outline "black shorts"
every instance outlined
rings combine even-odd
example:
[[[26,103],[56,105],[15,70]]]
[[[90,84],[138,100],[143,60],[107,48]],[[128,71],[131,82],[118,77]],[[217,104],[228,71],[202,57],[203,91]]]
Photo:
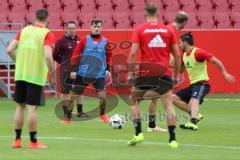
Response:
[[[18,103],[25,103],[29,105],[39,106],[43,106],[45,105],[45,101],[44,88],[43,86],[38,85],[24,81],[16,81],[14,97],[14,100]]]
[[[159,76],[155,76],[153,77],[139,77],[134,80],[134,87],[140,90],[149,91],[154,91],[160,94],[160,95],[164,94],[170,90],[171,90],[173,86],[172,84],[172,80],[170,76],[165,76],[161,77]]]
[[[211,86],[209,84],[201,82],[196,82],[198,83],[193,84],[188,87],[181,90],[176,93],[177,96],[181,98],[184,102],[189,103],[189,102],[191,98],[195,98],[198,99],[200,104],[202,104],[203,101],[205,96],[208,94],[211,88]]]
[[[61,93],[64,94],[69,94],[69,93],[72,89],[73,81],[70,77],[70,73],[67,71],[62,70],[61,73]]]
[[[73,83],[73,87],[72,91],[76,94],[83,94],[85,89],[89,84],[93,84],[93,85],[98,93],[98,91],[102,91],[106,90],[106,85],[105,78],[88,78],[77,75],[77,77],[74,81]]]

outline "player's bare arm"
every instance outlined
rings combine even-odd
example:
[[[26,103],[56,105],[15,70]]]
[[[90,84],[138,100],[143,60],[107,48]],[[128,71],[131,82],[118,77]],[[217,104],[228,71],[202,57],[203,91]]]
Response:
[[[7,48],[7,52],[13,61],[17,60],[16,59],[16,55],[15,50],[17,48],[18,42],[18,41],[14,39],[15,40],[12,40]]]
[[[134,64],[136,61],[137,52],[139,47],[139,43],[133,43],[130,51],[129,60],[129,67],[128,80],[132,80],[134,77],[134,67],[135,69],[134,65],[135,66]]]
[[[49,72],[52,72],[50,73],[54,72],[55,66],[55,64],[52,57],[52,47],[48,45],[45,45],[44,47],[44,51],[47,65],[49,70]]]
[[[173,44],[171,47],[171,54],[173,55],[174,59],[174,70],[173,79],[174,83],[177,83],[177,80],[178,74],[180,70],[181,59],[179,49],[177,45],[178,44]]]
[[[231,83],[234,83],[235,81],[235,77],[228,73],[222,62],[220,60],[213,56],[210,60],[210,62],[216,65],[217,65],[218,69],[219,68],[223,75],[225,79],[226,80]]]

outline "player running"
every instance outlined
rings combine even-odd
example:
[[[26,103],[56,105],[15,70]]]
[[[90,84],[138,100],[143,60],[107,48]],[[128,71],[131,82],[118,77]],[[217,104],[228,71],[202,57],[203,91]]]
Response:
[[[59,39],[55,45],[55,48],[53,52],[53,57],[56,62],[60,64],[61,85],[61,98],[64,115],[64,119],[60,122],[63,124],[69,124],[70,122],[72,112],[73,108],[71,108],[71,104],[67,104],[72,100],[74,100],[74,98],[70,93],[71,88],[72,90],[72,86],[73,80],[69,78],[71,77],[69,75],[68,69],[70,65],[70,60],[72,56],[73,52],[80,40],[76,33],[76,23],[73,21],[69,21],[66,26],[67,30],[65,34]],[[83,112],[82,100],[83,102],[83,97],[77,96],[76,102],[77,104],[77,116],[80,117],[84,117],[88,116]]]
[[[146,75],[148,76],[141,75],[134,80],[134,86],[132,90],[131,100],[132,104],[131,108],[132,118],[134,123],[135,129],[135,135],[133,139],[127,143],[132,146],[143,141],[144,138],[141,127],[141,121],[139,103],[148,92],[157,93],[161,98],[165,111],[167,115],[167,122],[170,136],[169,140],[169,144],[171,148],[177,148],[178,144],[176,141],[175,132],[176,126],[175,113],[172,100],[172,81],[171,77],[172,73],[168,72],[169,66],[170,50],[173,55],[175,59],[175,65],[173,77],[173,81],[176,82],[177,80],[178,71],[180,66],[180,55],[177,43],[176,37],[168,27],[158,22],[158,9],[156,5],[152,3],[148,3],[145,7],[145,16],[147,22],[137,27],[133,33],[132,40],[133,43],[131,49],[129,57],[129,74],[128,78],[130,81],[133,80],[134,76],[133,72],[135,67],[134,64],[136,61],[136,57],[138,48],[141,48],[142,56],[140,68],[144,68],[144,63],[157,64],[159,68],[157,69],[165,68],[167,71],[167,73],[156,75]]]
[[[198,130],[197,122],[204,117],[199,113],[199,107],[203,102],[204,98],[209,92],[211,87],[208,81],[209,80],[207,68],[207,62],[210,62],[216,65],[220,70],[226,80],[231,83],[235,81],[234,77],[228,73],[221,61],[211,54],[204,50],[196,47],[194,45],[193,35],[190,33],[186,33],[180,37],[180,48],[184,51],[183,58],[183,62],[181,70],[182,73],[186,67],[190,81],[191,85],[179,91],[173,95],[173,100],[175,105],[182,110],[190,114],[191,116],[190,122],[186,123],[187,124],[180,125],[180,128],[194,130]]]
[[[149,105],[149,122],[147,130],[149,132],[157,132],[168,131],[165,129],[161,128],[157,126],[156,125],[156,119],[157,103],[157,99],[152,99]],[[175,36],[176,34],[176,38],[178,41],[179,37],[177,35],[177,31],[183,30],[186,25],[188,21],[188,14],[183,11],[179,11],[175,16],[175,20],[172,24],[168,25],[169,29],[171,29],[174,34]],[[171,53],[170,56],[170,60],[169,62],[171,67],[174,67],[174,58]]]
[[[45,102],[44,97],[44,87],[46,83],[48,70],[53,73],[54,69],[54,63],[52,57],[52,47],[54,44],[54,35],[46,27],[48,20],[48,11],[44,9],[41,9],[36,12],[36,23],[23,28],[17,35],[15,39],[8,45],[7,51],[11,58],[16,61],[15,68],[15,80],[16,82],[14,98],[17,104],[17,106],[14,119],[15,119],[15,127],[16,137],[14,142],[12,146],[14,148],[22,148],[21,136],[22,130],[24,123],[24,110],[27,106],[28,110],[28,125],[30,137],[29,149],[40,148],[48,148],[37,140],[37,110],[38,106],[44,106]],[[17,54],[15,54],[15,49],[17,49]]]
[[[105,80],[106,76],[111,76],[110,71],[110,63],[112,55],[111,51],[107,50],[107,46],[108,40],[100,34],[102,29],[102,19],[94,18],[91,23],[91,34],[84,37],[82,39],[74,51],[71,62],[72,65],[77,64],[80,66],[77,72],[72,72],[71,77],[74,81],[73,94],[82,96],[86,87],[90,84],[93,84],[95,88],[98,95],[99,101],[100,113],[100,117],[105,123],[109,123],[109,118],[105,115],[106,103],[106,84]]]

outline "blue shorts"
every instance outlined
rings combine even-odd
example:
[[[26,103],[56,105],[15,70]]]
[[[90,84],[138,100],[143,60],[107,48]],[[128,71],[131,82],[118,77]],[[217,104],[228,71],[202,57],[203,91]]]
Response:
[[[189,103],[189,102],[191,98],[195,98],[198,99],[200,104],[202,104],[203,101],[205,96],[208,94],[211,88],[211,86],[209,84],[201,82],[196,82],[198,83],[193,84],[188,87],[181,90],[176,93],[174,93],[184,101],[184,102]]]

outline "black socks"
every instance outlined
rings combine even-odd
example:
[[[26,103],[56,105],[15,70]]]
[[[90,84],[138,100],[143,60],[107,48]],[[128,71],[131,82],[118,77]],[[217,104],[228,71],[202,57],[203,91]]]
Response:
[[[141,119],[137,119],[133,120],[133,121],[135,128],[135,132],[136,136],[140,133],[142,133],[141,123]]]

